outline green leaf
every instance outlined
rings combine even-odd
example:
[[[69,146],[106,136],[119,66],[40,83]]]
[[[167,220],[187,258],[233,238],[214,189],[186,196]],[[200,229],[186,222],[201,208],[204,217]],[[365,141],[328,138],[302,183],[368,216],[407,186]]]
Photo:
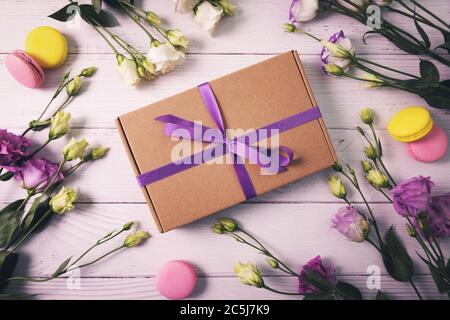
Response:
[[[14,175],[15,174],[9,171],[6,172],[0,175],[0,181],[7,181],[11,179]]]
[[[25,199],[20,199],[11,203],[6,206],[1,210],[0,211],[0,215],[6,212],[13,211],[17,210],[24,200]]]
[[[441,270],[432,264],[429,264],[429,269],[431,273],[433,279],[440,293],[444,293],[450,290],[450,284],[445,281],[445,274],[442,274]]]
[[[320,275],[313,271],[310,271],[306,273],[306,281],[310,284],[317,288],[322,293],[329,293],[333,291],[334,289],[333,285],[327,280],[320,276]]]
[[[70,257],[64,261],[57,269],[52,275],[52,277],[56,277],[60,275],[65,269],[68,265],[72,257]]]
[[[440,77],[439,72],[435,65],[432,62],[424,60],[421,59],[420,64],[420,70],[421,78],[423,81],[431,86],[435,87],[440,84],[439,83],[439,79]]]
[[[378,291],[376,296],[376,300],[391,300],[383,291],[379,290]]]
[[[0,247],[5,247],[9,245],[11,241],[15,234],[19,231],[20,227],[20,222],[23,211],[9,210],[11,211],[3,212],[0,216]]]
[[[2,292],[6,288],[8,284],[8,280],[12,275],[17,263],[17,254],[4,251],[0,251],[0,292]]]
[[[414,270],[413,262],[405,248],[398,238],[392,226],[391,226],[385,236],[385,245],[382,249],[382,256],[385,267],[389,274],[396,280],[404,282],[409,281],[412,277]]]
[[[447,262],[446,269],[447,274],[447,278],[450,278],[450,257]]]
[[[350,284],[345,282],[339,281],[336,286],[338,293],[343,299],[348,300],[362,300],[362,296],[360,290],[356,287]]]
[[[436,88],[431,92],[422,94],[418,94],[432,107],[433,107],[441,109],[450,109],[450,90],[450,80],[440,81],[440,86]]]
[[[429,38],[425,31],[424,30],[419,24],[416,18],[416,15],[414,11],[414,23],[420,35],[424,42],[425,47],[429,49],[431,47],[431,43]]]
[[[116,26],[119,24],[118,23],[114,16],[107,12],[103,10],[100,11],[100,13],[97,13],[92,5],[91,5],[84,4],[79,6],[80,10],[80,14],[84,21],[85,20],[87,23],[92,24],[99,24],[100,26],[107,27],[111,27]]]
[[[335,300],[336,298],[334,294],[330,293],[310,293],[306,295],[305,295],[303,299],[304,300]]]
[[[99,14],[102,8],[102,0],[92,0],[91,2],[93,7],[94,7],[96,13]]]
[[[0,300],[24,300],[29,298],[29,296],[25,295],[26,294],[14,293],[0,293]]]
[[[79,5],[78,4],[77,2],[73,2],[75,3],[70,3],[65,6],[57,11],[50,15],[49,16],[49,17],[62,22],[65,22],[71,19],[72,17],[76,12],[77,11],[72,9]]]

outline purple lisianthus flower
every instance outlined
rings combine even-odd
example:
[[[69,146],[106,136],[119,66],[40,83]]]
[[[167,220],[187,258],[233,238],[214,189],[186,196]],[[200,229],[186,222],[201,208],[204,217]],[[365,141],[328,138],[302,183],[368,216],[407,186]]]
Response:
[[[58,170],[59,165],[42,158],[36,158],[25,161],[20,166],[14,167],[7,167],[8,170],[14,173],[15,179],[21,181],[22,187],[28,190],[34,189],[37,191],[41,191],[48,186],[48,185],[53,179]],[[60,172],[55,180],[55,182],[61,181],[64,177]]]
[[[354,207],[349,205],[350,206],[345,206],[339,209],[335,216],[331,220],[331,226],[336,229],[341,233],[348,239],[352,241],[359,242],[364,241],[367,237],[369,230],[369,226],[368,222],[364,217],[360,215]]]
[[[291,23],[300,22],[304,22],[309,21],[313,19],[317,16],[319,9],[319,0],[293,0],[290,7],[289,14],[289,20]]]
[[[0,128],[0,165],[5,165],[7,166],[22,159],[27,155],[27,150],[31,143],[27,138],[16,135],[12,133],[6,132],[8,131]]]
[[[407,217],[412,217],[417,218],[419,214],[427,212],[430,208],[431,189],[434,185],[434,184],[429,177],[418,176],[401,182],[401,183],[391,190],[391,194],[393,201],[393,206],[396,212],[402,216]]]
[[[326,71],[324,66],[329,64],[337,66],[345,72],[349,71],[349,67],[351,62],[351,59],[338,57],[333,56],[331,52],[325,47],[323,47],[321,52],[320,57],[322,63],[322,67],[325,73],[330,76],[334,76]],[[329,39],[328,42],[339,45],[340,46],[349,52],[354,55],[355,51],[350,40],[351,39],[346,38],[342,30],[332,35]]]
[[[429,229],[432,236],[442,238],[446,238],[450,237],[450,193],[448,193],[443,195],[431,197],[430,206],[427,216],[426,216]]]
[[[302,268],[299,278],[299,293],[314,293],[320,291],[318,289],[307,281],[307,274],[310,272],[315,272],[319,276],[324,279],[330,282],[334,286],[336,285],[337,281],[335,273],[333,266],[326,266],[323,264],[320,256],[317,256],[311,260],[305,265]]]

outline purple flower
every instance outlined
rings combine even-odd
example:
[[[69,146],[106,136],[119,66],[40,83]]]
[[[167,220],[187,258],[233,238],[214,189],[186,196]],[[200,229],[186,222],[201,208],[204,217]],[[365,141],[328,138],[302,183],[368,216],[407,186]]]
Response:
[[[8,130],[0,129],[0,165],[10,165],[14,162],[21,160],[26,154],[27,148],[32,144],[27,138],[15,135],[6,131]]]
[[[330,282],[334,287],[336,285],[337,281],[334,268],[331,266],[326,266],[323,264],[320,256],[317,256],[311,260],[305,265],[302,268],[299,278],[299,293],[314,293],[320,291],[318,289],[307,281],[307,275],[309,272],[313,272],[317,275],[326,280]]]
[[[434,184],[429,177],[419,176],[403,181],[397,186],[391,190],[391,195],[393,199],[393,206],[396,212],[402,216],[407,217],[412,217],[416,218],[420,213],[426,213],[430,208],[430,195],[431,189],[434,185]]]
[[[339,209],[336,215],[331,220],[332,224],[331,226],[336,229],[341,233],[348,239],[352,241],[358,242],[362,242],[366,239],[369,232],[369,225],[367,220],[358,213],[356,209],[352,206],[346,206]]]
[[[325,73],[330,76],[334,76],[326,71],[324,66],[328,64],[337,66],[345,72],[349,71],[349,67],[351,60],[347,58],[338,57],[334,56],[326,47],[323,47],[321,52],[320,57],[322,63],[322,67]],[[352,46],[350,39],[346,38],[343,31],[341,31],[334,34],[329,38],[328,42],[341,46],[343,48],[354,56],[355,50]]]
[[[431,233],[431,235],[435,237],[446,238],[450,237],[450,192],[444,195],[431,197],[430,206],[427,216],[427,223]]]
[[[51,162],[45,159],[39,158],[35,158],[23,162],[21,166],[15,167],[7,167],[8,170],[14,173],[15,179],[21,181],[22,187],[28,190],[36,189],[38,191],[42,191],[52,180],[58,170],[59,165]],[[59,173],[57,179],[56,177],[55,182],[62,180],[64,177],[62,173]]]

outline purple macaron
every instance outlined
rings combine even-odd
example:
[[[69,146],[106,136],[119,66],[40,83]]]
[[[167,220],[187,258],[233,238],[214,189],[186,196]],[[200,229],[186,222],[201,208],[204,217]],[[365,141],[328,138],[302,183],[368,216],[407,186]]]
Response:
[[[16,50],[9,54],[8,54],[5,60],[5,65],[8,71],[14,79],[26,87],[31,88],[39,88],[43,83],[45,79],[44,73],[40,65],[30,56],[21,50]]]

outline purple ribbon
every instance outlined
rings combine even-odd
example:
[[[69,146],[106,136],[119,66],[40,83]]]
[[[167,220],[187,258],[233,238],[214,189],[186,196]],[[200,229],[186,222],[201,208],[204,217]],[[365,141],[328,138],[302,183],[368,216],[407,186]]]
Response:
[[[216,125],[219,129],[214,129],[204,126],[200,126],[194,122],[169,114],[156,117],[155,120],[165,123],[164,133],[169,136],[179,136],[176,129],[182,129],[186,130],[191,134],[187,138],[197,141],[222,144],[223,148],[223,152],[209,156],[213,159],[231,152],[233,159],[233,166],[239,182],[247,200],[256,196],[256,191],[249,175],[245,167],[242,162],[242,158],[248,159],[253,156],[259,166],[265,168],[271,168],[272,163],[271,160],[264,162],[261,160],[263,154],[270,154],[271,150],[267,150],[257,147],[253,147],[245,138],[256,133],[257,141],[269,138],[275,129],[278,134],[321,117],[320,111],[318,107],[314,107],[302,112],[273,123],[237,138],[231,139],[227,138],[226,133],[219,106],[209,83],[205,83],[198,86],[199,92],[203,101]],[[177,162],[168,164],[137,176],[137,180],[140,186],[148,185],[198,165],[204,163],[206,150],[203,150]],[[278,165],[275,173],[279,173],[287,170],[286,168],[290,163],[293,157],[293,153],[291,149],[287,147],[279,146],[278,159]],[[204,135],[209,130],[215,130],[214,135]],[[201,130],[195,130],[196,127]]]

